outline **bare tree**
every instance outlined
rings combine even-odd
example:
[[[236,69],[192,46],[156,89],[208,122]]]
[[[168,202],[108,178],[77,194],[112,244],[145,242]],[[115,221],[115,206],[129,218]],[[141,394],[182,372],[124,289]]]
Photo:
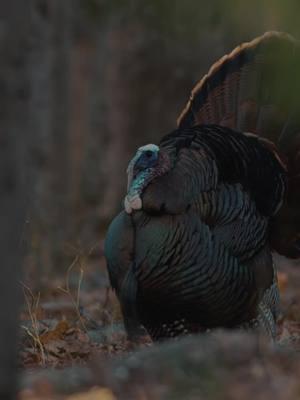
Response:
[[[56,0],[31,0],[31,39],[32,45],[30,51],[30,81],[32,93],[30,104],[30,111],[32,116],[31,128],[36,134],[35,150],[39,164],[35,171],[37,182],[36,190],[34,194],[34,209],[32,215],[31,233],[33,238],[33,260],[36,270],[45,275],[51,270],[56,270],[61,267],[64,257],[64,245],[67,240],[70,228],[69,189],[70,174],[69,167],[69,131],[70,65],[72,18],[72,2],[68,0],[64,1]]]
[[[14,398],[15,386],[15,357],[19,303],[20,297],[19,283],[23,250],[23,235],[31,183],[29,179],[30,164],[29,153],[29,147],[32,141],[30,134],[28,122],[28,102],[29,90],[27,76],[27,64],[29,21],[28,5],[22,0],[12,0],[2,4],[0,11],[0,24],[1,28],[0,41],[0,177],[0,242],[1,264],[0,299],[0,399],[9,399]]]

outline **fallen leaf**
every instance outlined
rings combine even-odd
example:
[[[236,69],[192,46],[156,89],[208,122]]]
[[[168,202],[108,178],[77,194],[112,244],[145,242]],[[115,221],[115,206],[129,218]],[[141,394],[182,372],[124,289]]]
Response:
[[[62,354],[66,353],[66,348],[65,350],[66,344],[63,340],[52,340],[45,344],[44,347],[47,354],[49,354],[53,355],[57,357],[61,357],[62,355]]]
[[[85,393],[75,394],[67,397],[66,400],[116,400],[116,398],[113,394],[111,390],[107,388],[94,388],[89,391]]]
[[[43,345],[45,345],[51,341],[54,341],[62,339],[66,333],[66,332],[70,330],[70,328],[69,323],[65,320],[63,320],[58,322],[58,323],[53,330],[46,332],[39,337],[40,340]]]
[[[277,275],[278,279],[278,285],[280,292],[280,293],[284,293],[286,291],[288,284],[288,277],[287,273],[279,271],[278,271]]]

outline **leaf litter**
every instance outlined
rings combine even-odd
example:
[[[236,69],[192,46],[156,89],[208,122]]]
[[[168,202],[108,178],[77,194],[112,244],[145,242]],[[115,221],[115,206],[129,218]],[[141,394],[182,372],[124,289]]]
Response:
[[[103,259],[91,263],[85,270],[81,264],[77,279],[77,283],[70,285],[70,277],[74,272],[76,262],[68,271],[67,281],[57,281],[42,292],[34,293],[28,286],[24,285],[25,306],[22,312],[21,321],[22,333],[20,341],[19,361],[20,369],[25,377],[34,375],[38,372],[58,369],[65,371],[74,366],[89,368],[95,359],[103,360],[104,365],[98,375],[114,374],[109,365],[113,360],[125,357],[129,357],[133,354],[139,354],[139,349],[147,348],[152,345],[148,337],[143,338],[138,346],[127,341],[122,321],[120,309],[114,293],[108,288],[108,281]],[[300,264],[290,264],[284,259],[278,258],[279,269],[278,278],[282,302],[282,315],[278,324],[278,343],[282,349],[291,349],[299,353],[300,359]],[[37,398],[47,398],[43,390],[50,393],[50,398],[59,398],[73,400],[85,400],[94,399],[113,400],[122,396],[115,397],[116,391],[112,382],[118,382],[119,378],[110,376],[110,379],[104,379],[104,387],[97,385],[97,381],[92,379],[89,387],[77,388],[83,393],[57,394],[55,385],[51,383],[51,379],[44,376],[38,385],[34,379],[25,385],[19,396],[19,400],[33,400]],[[138,395],[134,394],[132,399],[148,399],[147,388],[145,394],[143,389]],[[92,279],[95,274],[102,275],[102,284],[96,284]],[[257,372],[262,368],[251,365],[252,370]],[[148,383],[144,381],[141,387],[148,387]],[[165,397],[159,394],[152,399]],[[242,387],[238,389],[244,391],[246,382]],[[43,397],[33,397],[38,395]]]

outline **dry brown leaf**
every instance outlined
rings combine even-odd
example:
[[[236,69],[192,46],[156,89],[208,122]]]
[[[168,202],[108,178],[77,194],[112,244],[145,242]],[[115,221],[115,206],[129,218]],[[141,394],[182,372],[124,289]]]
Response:
[[[116,400],[116,398],[113,394],[111,390],[107,388],[94,388],[89,391],[89,392],[77,394],[72,395],[67,397],[66,400]]]
[[[62,339],[66,333],[70,328],[69,323],[65,320],[63,320],[58,322],[58,323],[53,330],[43,333],[45,334],[40,335],[40,340],[43,345],[47,345],[50,341],[54,341]]]
[[[280,293],[284,293],[286,291],[288,284],[288,277],[287,273],[279,271],[277,274],[278,278],[278,285],[280,292]]]
[[[53,340],[51,341],[50,341],[45,345],[44,346],[47,353],[53,355],[57,357],[61,357],[65,352],[66,354],[66,345],[65,341],[61,340]]]

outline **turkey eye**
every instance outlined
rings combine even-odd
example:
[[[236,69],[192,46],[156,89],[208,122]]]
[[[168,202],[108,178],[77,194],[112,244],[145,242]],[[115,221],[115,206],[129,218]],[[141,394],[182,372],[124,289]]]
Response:
[[[149,150],[145,152],[145,154],[147,158],[151,158],[153,154],[153,152]]]

